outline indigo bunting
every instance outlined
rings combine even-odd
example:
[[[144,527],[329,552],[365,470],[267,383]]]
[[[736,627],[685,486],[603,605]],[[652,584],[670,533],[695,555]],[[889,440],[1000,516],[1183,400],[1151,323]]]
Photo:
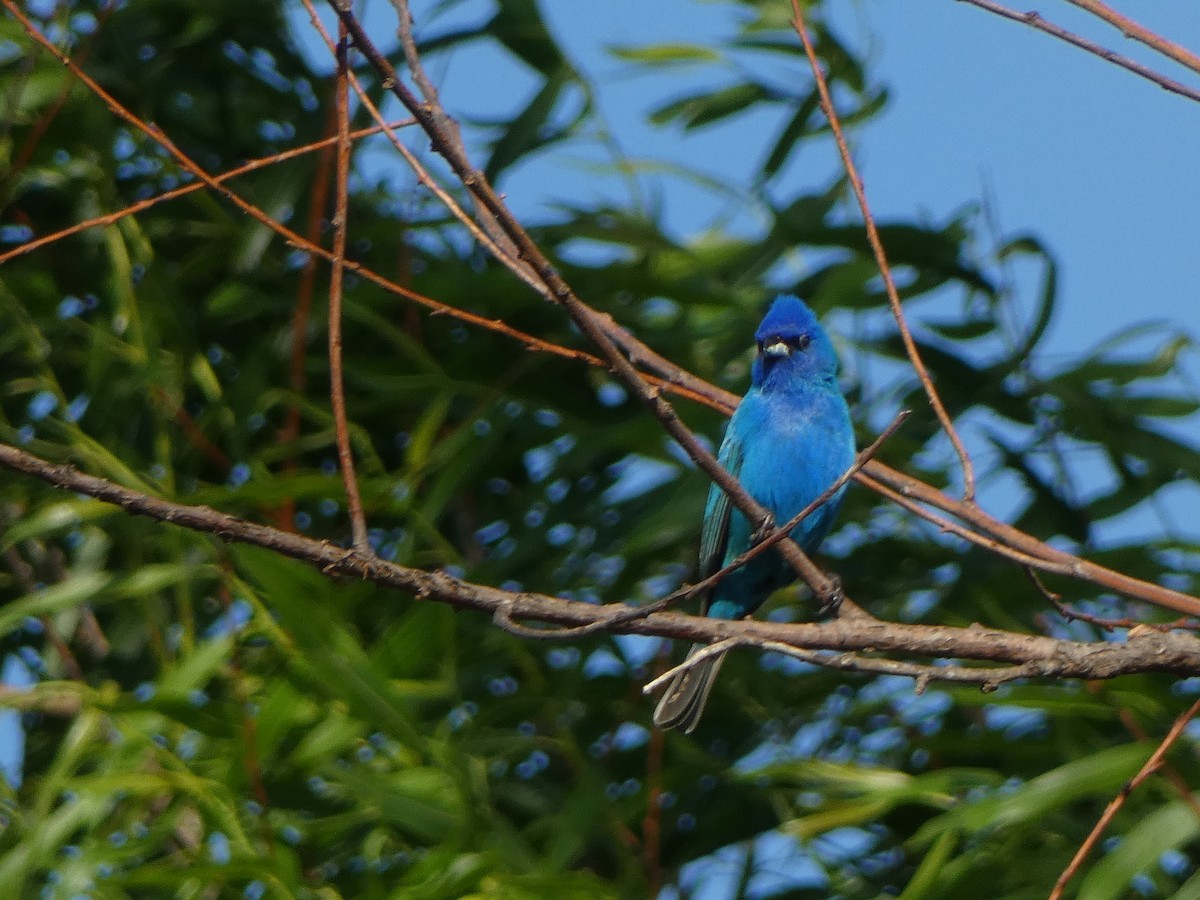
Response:
[[[838,360],[833,345],[810,309],[796,297],[781,295],[773,303],[756,332],[757,356],[752,366],[751,386],[729,423],[719,452],[719,461],[772,516],[776,525],[783,524],[823,493],[851,464],[855,457],[854,436],[847,405],[837,383]],[[795,573],[775,549],[768,550],[720,581],[702,601],[702,614],[723,620],[748,617],[776,590],[797,579]],[[698,569],[700,579],[710,576],[752,546],[755,528],[715,484],[710,487],[702,525]],[[692,732],[699,720],[724,654],[705,660],[673,677],[654,713],[655,725]],[[831,528],[841,497],[841,490],[792,529],[791,536],[806,552],[814,551]]]

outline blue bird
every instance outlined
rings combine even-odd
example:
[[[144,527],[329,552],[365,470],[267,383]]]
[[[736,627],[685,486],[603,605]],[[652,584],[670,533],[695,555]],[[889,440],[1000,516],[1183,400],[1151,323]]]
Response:
[[[833,345],[808,306],[794,296],[781,295],[773,303],[756,332],[757,356],[752,366],[751,387],[730,420],[719,453],[719,461],[773,517],[776,524],[783,524],[825,491],[855,460],[855,445],[849,410],[837,382],[838,360]],[[793,570],[773,548],[721,580],[701,603],[703,615],[730,620],[750,616],[773,592],[797,579]],[[701,533],[698,574],[702,580],[720,569],[752,546],[755,530],[742,513],[733,507],[728,496],[715,484],[710,487]],[[656,726],[692,732],[698,722],[724,656],[719,654],[674,676],[653,715]],[[807,552],[814,551],[831,528],[841,499],[841,491],[795,526],[790,536]]]

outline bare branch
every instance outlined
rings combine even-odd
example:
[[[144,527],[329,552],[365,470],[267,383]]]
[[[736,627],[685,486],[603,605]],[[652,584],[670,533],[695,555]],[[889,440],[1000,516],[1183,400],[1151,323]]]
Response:
[[[338,141],[336,147],[334,234],[328,318],[328,353],[330,369],[330,393],[338,458],[345,490],[355,549],[361,553],[371,552],[364,512],[357,482],[346,411],[342,357],[342,308],[345,253],[349,211],[349,192],[348,185],[351,154],[349,135],[348,62],[348,36],[341,25],[338,45],[335,99]]]
[[[703,660],[742,646],[752,647],[760,651],[778,652],[811,664],[839,670],[910,677],[916,680],[916,693],[922,693],[930,682],[939,681],[962,684],[977,684],[985,692],[993,691],[1003,683],[1042,674],[1039,663],[1032,661],[1013,666],[991,667],[966,667],[954,665],[930,665],[866,656],[850,652],[837,653],[821,650],[804,649],[776,641],[730,638],[691,653],[686,660],[644,685],[643,694],[649,694],[661,687],[677,674],[696,665]]]
[[[1200,711],[1200,698],[1191,707],[1177,718],[1169,731],[1149,759],[1108,805],[1096,824],[1056,882],[1048,900],[1061,900],[1066,885],[1077,872],[1111,821],[1126,801],[1130,794],[1161,766],[1167,752],[1181,735],[1186,726]]]
[[[135,514],[239,543],[257,546],[306,563],[328,577],[344,575],[411,594],[417,598],[494,615],[498,611],[526,620],[573,627],[603,622],[607,630],[712,644],[731,638],[750,646],[859,653],[905,654],[934,659],[970,660],[1022,667],[1020,677],[1107,679],[1138,672],[1166,672],[1190,677],[1200,670],[1200,640],[1193,635],[1141,629],[1132,631],[1124,642],[1078,642],[974,626],[966,628],[904,624],[852,617],[820,623],[777,623],[748,619],[735,622],[663,611],[644,618],[622,619],[631,609],[624,604],[596,605],[529,592],[511,592],[458,579],[443,572],[429,572],[393,564],[375,556],[250,522],[201,506],[189,506],[153,497],[42,459],[10,445],[0,444],[0,465],[60,488],[90,496]],[[861,664],[848,657],[832,664],[844,669],[875,671],[880,661]]]
[[[1099,0],[1067,0],[1072,4],[1085,10],[1116,28],[1126,37],[1142,43],[1196,73],[1200,75],[1200,57],[1183,47],[1164,38],[1160,35],[1111,8]]]
[[[1036,11],[1018,12],[990,0],[958,0],[1013,21],[1017,21],[1055,37],[1148,80],[1158,85],[1169,92],[1200,102],[1200,92],[1137,62],[1071,32],[1045,19]]]

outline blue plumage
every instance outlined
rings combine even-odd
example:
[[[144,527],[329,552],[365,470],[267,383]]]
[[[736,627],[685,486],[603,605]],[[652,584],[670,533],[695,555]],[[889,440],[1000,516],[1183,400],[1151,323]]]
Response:
[[[781,525],[818,497],[852,464],[856,452],[847,404],[837,384],[838,361],[833,345],[811,311],[799,298],[783,295],[776,299],[755,334],[758,351],[752,370],[752,385],[729,423],[718,458],[756,501],[770,511],[776,523]],[[775,550],[768,550],[718,583],[704,603],[704,613],[715,618],[734,619],[751,615],[774,591],[795,580],[795,574]],[[702,529],[698,573],[701,579],[710,576],[750,547],[754,528],[715,484],[710,488]],[[689,733],[698,721],[722,659],[719,655],[680,673],[670,684],[653,717],[659,727],[679,727]],[[814,551],[832,526],[842,492],[813,512],[792,531],[792,537],[807,551]]]

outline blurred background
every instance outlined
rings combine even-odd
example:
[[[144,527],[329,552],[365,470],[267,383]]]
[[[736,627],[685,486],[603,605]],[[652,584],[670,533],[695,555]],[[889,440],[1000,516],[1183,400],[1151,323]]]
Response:
[[[333,583],[287,560],[129,517],[113,508],[8,475],[0,480],[0,622],[8,683],[0,879],[22,896],[375,896],[954,897],[986,880],[995,897],[1044,896],[1107,802],[1140,765],[1198,686],[1155,675],[1091,685],[1029,682],[992,693],[825,672],[776,655],[731,657],[701,727],[691,736],[653,734],[641,685],[669,663],[659,641],[603,636],[563,644],[519,641],[472,615],[356,584]],[[1196,275],[1196,105],[1035,31],[958,2],[867,3],[805,7],[916,334],[979,470],[983,506],[1040,539],[1148,580],[1192,592],[1196,565]],[[579,293],[669,359],[739,395],[746,388],[753,327],[775,292],[800,293],[835,332],[862,445],[905,406],[916,412],[882,453],[888,463],[955,494],[962,477],[907,364],[785,3],[443,2],[412,6],[426,65],[474,155]],[[9,16],[0,21],[0,91],[8,110],[0,191],[0,439],[140,490],[343,543],[349,537],[329,410],[325,349],[328,270],[214,193],[198,190],[14,256],[23,243],[189,184],[180,165],[78,83]],[[491,584],[598,602],[650,601],[691,578],[706,482],[606,373],[434,315],[360,277],[347,280],[346,394],[373,547],[386,558]],[[118,6],[39,2],[23,8],[107,90],[213,174],[332,134],[330,54],[297,3],[132,0]],[[1124,634],[1060,618],[1018,568],[953,539],[859,487],[851,490],[824,560],[859,601],[884,618],[1101,639]],[[400,285],[563,345],[587,349],[567,320],[486,257],[418,183],[383,137],[356,144],[349,239],[352,258]],[[1189,732],[1165,777],[1132,797],[1078,888],[1086,896],[1185,896],[1196,887],[1195,741]],[[316,151],[236,177],[231,188],[274,218],[328,245],[330,158]],[[1048,579],[1079,610],[1110,617],[1168,618],[1080,583]],[[1167,64],[1065,3],[1044,14],[1165,71]],[[1136,13],[1184,46],[1200,46],[1197,17],[1169,6]],[[780,592],[761,613],[778,621],[810,619],[812,607],[795,587]],[[382,48],[395,49],[395,9],[373,1],[360,14]],[[715,445],[724,422],[717,412],[680,399],[683,419]],[[457,187],[412,128],[401,137],[452,190]],[[388,118],[402,118],[361,63],[355,69]]]

